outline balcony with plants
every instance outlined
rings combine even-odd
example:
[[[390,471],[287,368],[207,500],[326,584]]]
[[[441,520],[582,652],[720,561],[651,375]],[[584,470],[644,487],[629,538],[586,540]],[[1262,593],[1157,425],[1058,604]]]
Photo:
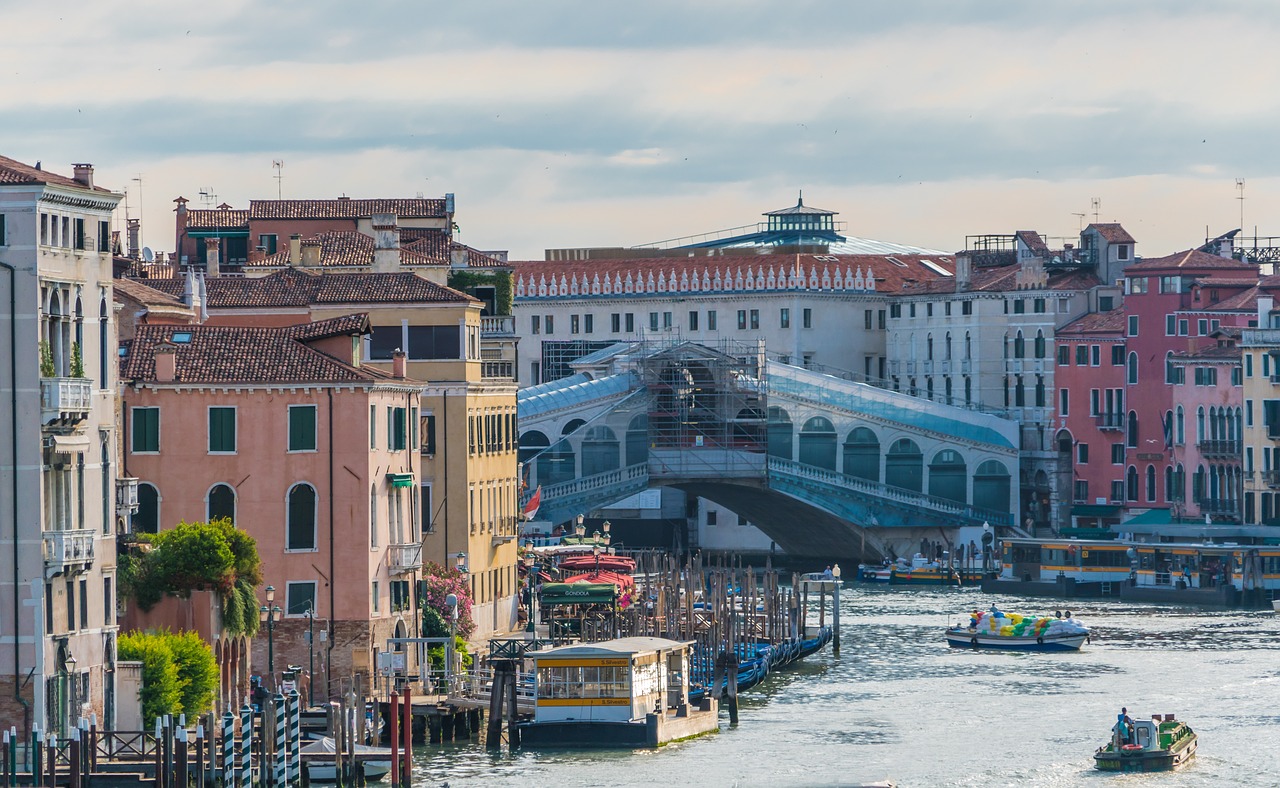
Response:
[[[88,418],[91,409],[93,384],[85,375],[80,343],[72,343],[69,363],[66,370],[60,370],[55,362],[53,351],[49,341],[41,341],[40,346],[40,379],[42,424],[47,426],[57,424],[65,426],[73,426]]]

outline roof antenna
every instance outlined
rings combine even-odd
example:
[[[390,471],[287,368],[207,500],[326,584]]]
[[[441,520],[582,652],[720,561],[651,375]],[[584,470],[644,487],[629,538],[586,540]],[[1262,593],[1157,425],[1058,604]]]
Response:
[[[1236,178],[1236,187],[1239,193],[1238,200],[1239,200],[1240,222],[1241,233],[1243,233],[1244,224],[1243,222],[1243,218],[1245,182],[1245,178]]]
[[[1098,223],[1099,219],[1100,205],[1101,201],[1099,197],[1091,198],[1091,205],[1094,216],[1094,223]]]
[[[800,191],[799,189],[798,207],[802,207],[803,205],[803,193],[802,188]]]
[[[282,189],[283,169],[284,163],[282,159],[274,159],[272,166],[276,171],[276,175],[273,177],[277,180],[278,196],[278,200],[282,198]]]

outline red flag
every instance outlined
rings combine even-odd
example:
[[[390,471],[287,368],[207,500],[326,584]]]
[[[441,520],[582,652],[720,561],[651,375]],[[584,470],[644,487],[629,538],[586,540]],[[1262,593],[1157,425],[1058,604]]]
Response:
[[[539,485],[524,507],[522,513],[524,520],[531,520],[538,510],[540,506],[541,486]]]

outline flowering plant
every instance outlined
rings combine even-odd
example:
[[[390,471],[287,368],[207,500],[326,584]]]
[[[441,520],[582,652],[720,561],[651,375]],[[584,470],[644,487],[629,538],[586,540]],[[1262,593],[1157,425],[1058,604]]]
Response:
[[[457,598],[457,633],[465,638],[469,638],[476,628],[471,614],[472,600],[470,583],[466,574],[455,569],[450,569],[432,562],[426,562],[422,568],[424,596],[421,601],[424,606],[434,610],[447,622],[449,613],[446,601],[447,595],[452,594]]]

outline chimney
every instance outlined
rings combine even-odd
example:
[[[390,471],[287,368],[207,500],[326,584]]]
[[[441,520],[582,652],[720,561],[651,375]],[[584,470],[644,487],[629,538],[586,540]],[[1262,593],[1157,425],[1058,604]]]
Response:
[[[319,267],[321,263],[321,242],[317,239],[313,238],[301,243],[301,265],[304,267]]]
[[[167,383],[174,382],[176,378],[176,356],[177,346],[165,340],[156,344],[154,348],[155,380],[159,383]]]
[[[1259,295],[1257,299],[1257,327],[1265,329],[1270,327],[1270,314],[1273,308],[1274,300],[1273,296],[1263,296]]]
[[[385,272],[394,272],[400,270],[400,235],[397,222],[398,218],[396,214],[380,213],[372,215],[371,222],[374,240],[374,254],[372,271],[380,273]]]
[[[1234,258],[1234,238],[1231,234],[1219,239],[1218,252],[1221,257],[1228,259]]]
[[[72,164],[74,173],[73,178],[75,182],[90,189],[94,187],[93,180],[93,165],[85,163]]]
[[[289,264],[295,266],[301,264],[301,235],[295,233],[290,236],[289,255]]]
[[[140,258],[140,219],[134,218],[127,219],[127,232],[129,256],[135,260]]]
[[[206,272],[211,276],[217,276],[220,272],[219,255],[220,239],[216,237],[204,239],[205,248]]]
[[[177,204],[175,211],[176,215],[175,228],[175,249],[174,254],[176,259],[180,261],[185,257],[183,239],[188,219],[186,206],[188,201],[185,197],[180,196],[173,201]]]
[[[955,260],[955,270],[956,292],[966,292],[970,289],[972,263],[970,255],[965,254],[957,254]]]
[[[266,254],[264,246],[259,246],[249,252],[248,260],[251,264],[265,260]]]
[[[395,378],[400,379],[406,378],[406,353],[398,348],[393,352],[392,359],[392,373]]]
[[[450,248],[450,257],[451,267],[457,269],[464,269],[468,267],[468,263],[469,253],[468,249],[459,245]]]

